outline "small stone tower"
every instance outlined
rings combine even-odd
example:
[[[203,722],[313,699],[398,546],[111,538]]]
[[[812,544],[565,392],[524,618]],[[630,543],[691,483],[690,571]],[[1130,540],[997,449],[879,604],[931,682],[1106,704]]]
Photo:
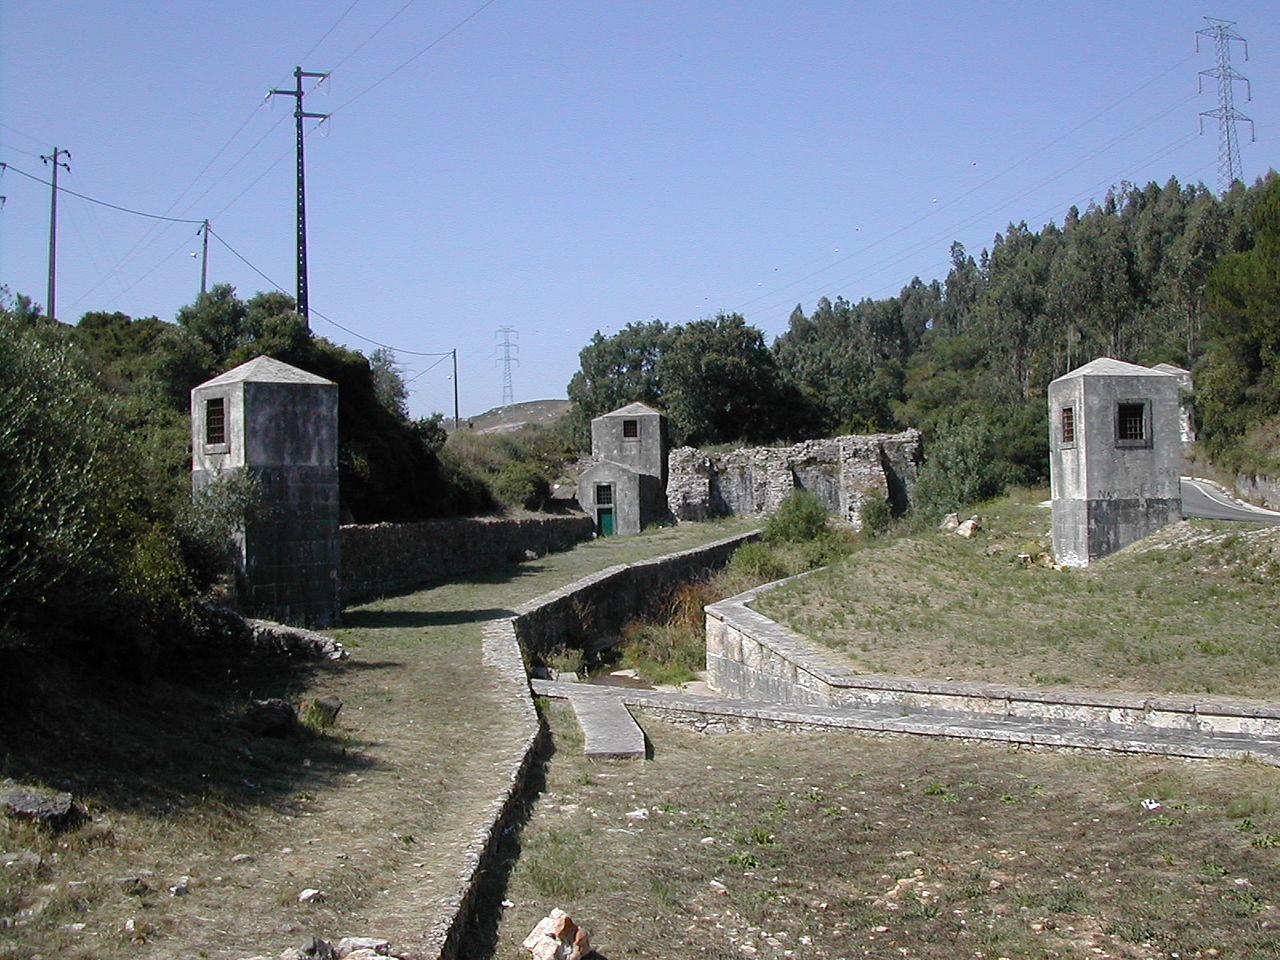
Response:
[[[337,401],[339,392],[335,383],[262,355],[196,387],[191,394],[193,489],[198,491],[218,477],[241,472],[254,478],[257,496],[254,511],[239,539],[237,560],[244,602],[253,615],[321,628],[339,622],[339,584],[340,565]]]
[[[1181,519],[1180,479],[1182,458],[1178,378],[1166,372],[1101,357],[1053,381],[1048,388],[1050,422],[1053,550],[1059,562],[1071,566],[1084,566],[1154,532],[1163,525]]]
[[[584,472],[578,484],[578,503],[596,522],[598,534],[605,535],[639,533],[643,526],[669,518],[665,495],[667,475],[667,437],[665,416],[638,401],[593,419],[591,425],[593,462]]]

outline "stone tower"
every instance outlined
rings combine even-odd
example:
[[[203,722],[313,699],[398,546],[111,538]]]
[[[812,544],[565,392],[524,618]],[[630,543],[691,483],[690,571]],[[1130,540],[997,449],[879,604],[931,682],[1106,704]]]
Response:
[[[1154,532],[1163,525],[1181,519],[1180,479],[1182,458],[1178,378],[1167,372],[1101,357],[1053,381],[1048,388],[1051,440],[1052,526],[1053,550],[1060,564],[1084,566]]]
[[[239,472],[253,478],[256,489],[255,510],[238,539],[237,558],[243,597],[250,614],[317,627],[336,625],[340,617],[339,572],[340,568],[337,400],[337,384],[271,358],[260,356],[196,387],[191,394],[193,489],[198,491],[217,477]]]
[[[578,485],[578,504],[596,521],[597,532],[603,535],[639,533],[643,526],[669,518],[665,495],[667,475],[667,446],[666,417],[638,401],[596,418],[591,421],[592,464],[584,471]]]

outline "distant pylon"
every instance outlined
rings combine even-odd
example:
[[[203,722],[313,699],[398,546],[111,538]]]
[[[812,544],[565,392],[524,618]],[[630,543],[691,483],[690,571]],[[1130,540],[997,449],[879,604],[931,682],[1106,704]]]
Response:
[[[518,351],[519,347],[512,340],[513,335],[518,336],[518,332],[513,327],[503,326],[498,329],[497,333],[503,337],[501,344],[502,355],[499,359],[503,366],[503,396],[502,403],[504,407],[509,406],[514,402],[512,376],[511,368],[513,363],[518,365],[520,360],[513,355],[513,351]]]
[[[1251,141],[1256,139],[1252,120],[1235,109],[1233,98],[1234,80],[1244,81],[1247,100],[1251,100],[1251,89],[1248,79],[1233,70],[1230,61],[1230,42],[1235,39],[1242,43],[1246,60],[1248,59],[1247,42],[1232,29],[1236,22],[1204,17],[1210,26],[1197,31],[1197,53],[1201,36],[1214,39],[1215,48],[1215,69],[1200,72],[1199,89],[1203,93],[1203,78],[1207,76],[1216,79],[1219,105],[1215,110],[1200,113],[1200,129],[1203,134],[1205,117],[1217,119],[1219,124],[1218,177],[1220,193],[1226,194],[1235,182],[1242,179],[1242,173],[1236,129],[1237,122],[1248,122],[1251,129]]]

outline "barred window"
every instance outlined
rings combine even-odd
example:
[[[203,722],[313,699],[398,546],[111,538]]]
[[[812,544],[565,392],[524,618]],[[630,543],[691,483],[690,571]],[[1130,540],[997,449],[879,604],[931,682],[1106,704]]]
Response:
[[[635,439],[639,437],[639,429],[637,420],[629,419],[623,420],[623,437],[629,439]]]
[[[205,441],[207,445],[223,444],[227,443],[226,434],[226,422],[225,399],[220,397],[206,400],[205,411]]]
[[[1121,446],[1151,446],[1150,428],[1150,407],[1148,401],[1141,400],[1119,401],[1116,407],[1116,443]]]
[[[1069,406],[1061,408],[1061,443],[1064,445],[1074,444],[1075,440],[1074,431],[1074,408]]]
[[[611,484],[600,484],[596,486],[596,502],[597,506],[612,506],[613,502],[613,488]]]

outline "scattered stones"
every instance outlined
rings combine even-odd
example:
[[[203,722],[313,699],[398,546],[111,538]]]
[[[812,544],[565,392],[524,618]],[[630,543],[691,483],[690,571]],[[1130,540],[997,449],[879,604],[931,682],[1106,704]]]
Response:
[[[256,648],[285,655],[337,661],[348,658],[348,654],[341,643],[327,636],[316,632],[259,619],[246,619],[245,623],[249,629],[252,643]]]
[[[36,853],[29,851],[18,851],[14,852],[0,852],[0,867],[8,868],[13,867],[39,867],[41,863],[41,857]]]
[[[338,960],[367,960],[374,957],[384,958],[391,956],[390,942],[384,939],[372,937],[344,937],[338,944],[335,952]]]
[[[54,830],[61,830],[74,827],[87,818],[85,812],[75,803],[71,794],[48,790],[43,788],[18,784],[11,779],[0,780],[0,811],[11,818],[31,821]]]
[[[954,531],[959,527],[960,523],[958,514],[953,512],[947,514],[939,526],[939,529],[946,531]]]
[[[140,876],[115,877],[114,883],[124,892],[128,895],[135,896],[141,896],[150,891],[150,885]]]
[[[632,820],[647,820],[650,816],[650,811],[645,808],[639,808],[634,810],[630,811],[625,814],[626,818]]]
[[[155,932],[155,926],[148,921],[129,918],[123,923],[122,932],[125,937],[135,943],[143,943],[149,940]]]
[[[326,895],[320,890],[313,888],[306,888],[299,893],[297,898],[298,902],[307,904],[314,903],[320,903],[326,901]]]
[[[310,936],[298,948],[288,948],[280,954],[278,960],[338,960],[337,954],[332,944],[318,937]]]
[[[592,952],[587,933],[581,928],[560,908],[554,908],[549,915],[541,920],[521,945],[532,953],[534,960],[580,960]]]
[[[241,722],[246,729],[258,736],[281,738],[289,736],[297,726],[297,710],[292,704],[285,700],[276,697],[263,700],[251,700],[250,705]]]
[[[182,877],[173,885],[169,887],[169,892],[171,896],[178,897],[188,895],[190,891],[189,884],[189,878]]]
[[[230,863],[239,863],[252,861],[254,858],[251,854],[241,853],[235,855],[230,858]]]
[[[955,528],[954,532],[959,536],[966,538],[972,538],[976,533],[982,529],[980,518],[975,515],[962,522]]]

